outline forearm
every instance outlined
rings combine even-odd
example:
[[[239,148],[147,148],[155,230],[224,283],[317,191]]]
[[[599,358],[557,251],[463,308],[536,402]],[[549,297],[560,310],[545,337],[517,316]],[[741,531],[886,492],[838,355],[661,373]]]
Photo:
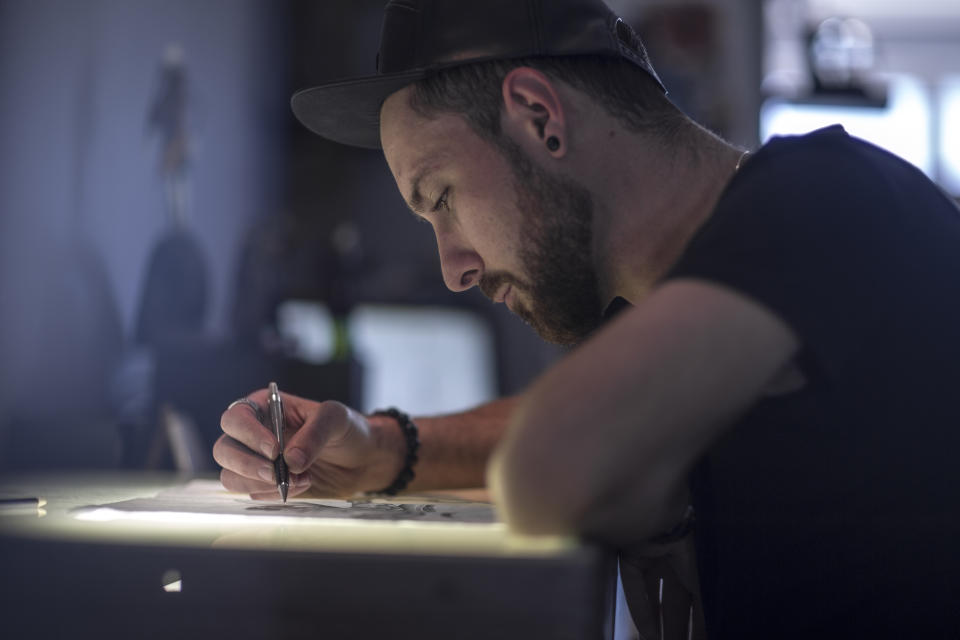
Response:
[[[668,284],[653,294],[642,306],[625,313],[539,378],[527,391],[511,417],[512,424],[492,460],[490,475],[491,490],[505,520],[515,529],[530,533],[585,533],[610,539],[643,539],[672,528],[682,511],[686,473],[705,450],[759,397],[767,383],[795,356],[798,343],[789,327],[765,308],[734,292],[705,283],[690,281]]]
[[[485,472],[491,453],[500,441],[519,396],[514,396],[497,400],[465,412],[435,417],[413,417],[419,432],[420,446],[414,479],[408,487],[407,491],[485,487]],[[383,448],[401,454],[395,458],[402,461],[406,446],[401,432],[392,418],[381,416],[370,416],[370,424]]]
[[[629,403],[611,392],[613,385],[604,379],[608,360],[592,361],[582,353],[552,371],[531,387],[516,407],[500,446],[492,456],[488,476],[491,492],[503,518],[516,531],[533,534],[580,534],[594,536],[609,542],[631,543],[668,530],[682,512],[680,473],[662,448],[633,434],[635,415],[643,419],[642,407],[620,408]]]

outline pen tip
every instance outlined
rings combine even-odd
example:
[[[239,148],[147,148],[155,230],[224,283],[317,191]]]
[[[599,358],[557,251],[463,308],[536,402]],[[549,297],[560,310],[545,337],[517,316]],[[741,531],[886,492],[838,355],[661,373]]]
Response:
[[[279,488],[280,495],[283,503],[287,503],[288,489],[288,484],[280,484],[278,488]]]

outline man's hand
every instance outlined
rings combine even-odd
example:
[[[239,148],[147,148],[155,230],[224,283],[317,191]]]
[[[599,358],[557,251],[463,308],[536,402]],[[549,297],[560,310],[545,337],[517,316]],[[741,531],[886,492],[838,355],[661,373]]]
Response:
[[[283,453],[291,474],[289,496],[303,495],[313,497],[347,496],[362,491],[378,490],[390,484],[402,468],[405,449],[400,430],[389,422],[390,418],[377,418],[377,424],[373,424],[358,412],[338,402],[316,402],[282,393],[284,407],[286,448]],[[222,414],[221,427],[224,432],[213,448],[214,459],[222,466],[221,481],[228,490],[250,494],[253,499],[277,499],[277,493],[273,462],[280,453],[277,441],[271,430],[259,422],[252,408],[244,403],[239,403]],[[262,389],[246,396],[266,414],[267,390]]]

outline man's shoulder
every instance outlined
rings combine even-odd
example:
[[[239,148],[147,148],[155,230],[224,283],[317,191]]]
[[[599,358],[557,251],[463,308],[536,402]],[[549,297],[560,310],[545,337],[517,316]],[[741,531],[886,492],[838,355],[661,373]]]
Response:
[[[753,235],[787,229],[793,224],[808,226],[817,215],[832,217],[830,211],[852,194],[869,193],[864,187],[865,175],[869,170],[850,170],[853,165],[860,166],[863,162],[852,157],[861,141],[851,137],[839,124],[802,135],[776,136],[750,155],[731,180],[718,200],[710,217],[694,237],[688,249],[701,246],[703,240],[731,233],[738,237],[746,227]]]
[[[869,155],[882,150],[848,134],[842,125],[838,124],[800,135],[782,135],[772,137],[750,156],[734,181],[734,186],[760,188],[765,181],[775,180],[779,186],[785,186],[779,183],[798,184],[818,176],[828,179],[844,179],[832,167],[839,163],[858,164],[864,160],[855,157],[864,153]]]
[[[934,187],[927,177],[916,167],[892,153],[868,141],[849,134],[842,125],[837,124],[800,135],[784,135],[772,137],[748,159],[732,186],[754,190],[793,188],[803,190],[813,184],[833,185],[840,189],[855,189],[863,187],[862,195],[874,193],[877,181],[907,183],[921,190]]]
[[[890,153],[863,139],[850,135],[840,123],[802,134],[780,135],[773,136],[756,151],[751,159],[754,165],[775,162],[799,161],[809,157],[823,159],[829,156],[850,153],[872,155],[893,156]]]
[[[842,124],[835,124],[802,134],[778,135],[773,136],[761,147],[761,151],[777,152],[784,150],[798,150],[812,149],[825,146],[851,144],[857,140],[848,133]]]
[[[843,125],[838,123],[801,134],[789,134],[773,135],[760,149],[801,148],[808,148],[819,145],[840,144],[848,143],[855,139],[846,131]]]
[[[892,223],[922,208],[922,217],[928,218],[956,211],[956,206],[920,169],[892,153],[869,142],[848,134],[839,124],[802,135],[780,136],[772,138],[748,159],[731,181],[715,208],[715,218],[755,222],[752,218],[774,216],[784,224],[791,220],[806,225],[817,219],[833,224],[875,224],[884,216]]]

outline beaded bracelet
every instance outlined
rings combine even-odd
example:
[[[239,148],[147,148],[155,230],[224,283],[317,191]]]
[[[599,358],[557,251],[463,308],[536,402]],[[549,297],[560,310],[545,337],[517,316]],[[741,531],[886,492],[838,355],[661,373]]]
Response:
[[[371,415],[378,416],[388,416],[396,420],[404,435],[407,447],[407,451],[403,467],[394,481],[387,487],[379,491],[367,492],[373,494],[382,494],[393,496],[405,489],[415,476],[413,468],[418,460],[417,453],[420,445],[418,435],[418,430],[415,424],[408,415],[395,408],[391,407],[386,409],[374,411]]]

